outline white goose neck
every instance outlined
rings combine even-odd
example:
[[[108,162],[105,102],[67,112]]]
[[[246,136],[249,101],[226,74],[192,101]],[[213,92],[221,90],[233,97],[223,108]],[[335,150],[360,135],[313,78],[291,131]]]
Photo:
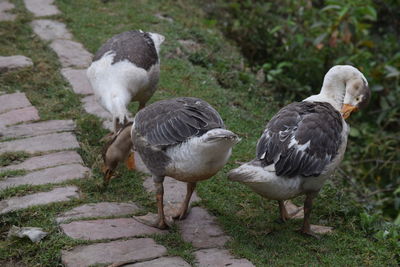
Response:
[[[336,110],[340,110],[342,107],[344,98],[346,91],[346,83],[349,78],[349,73],[353,73],[355,68],[351,66],[343,65],[339,65],[333,67],[326,73],[320,93],[317,95],[313,95],[303,101],[310,101],[314,102],[318,101],[327,102],[331,104]]]

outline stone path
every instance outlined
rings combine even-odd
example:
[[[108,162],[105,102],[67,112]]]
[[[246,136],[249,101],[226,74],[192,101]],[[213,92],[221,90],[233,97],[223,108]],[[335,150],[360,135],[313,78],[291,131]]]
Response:
[[[1,0],[0,3],[0,21],[11,21],[15,20],[16,16],[16,15],[9,12],[11,10],[15,8],[14,4],[13,4],[8,1]]]
[[[118,241],[103,243],[98,243],[85,246],[79,246],[69,251],[62,251],[62,261],[65,266],[87,266],[97,264],[109,264],[121,262],[132,262],[153,260],[154,259],[168,254],[166,248],[160,245],[156,244],[154,240],[149,238],[136,238],[131,240]]]
[[[90,169],[84,166],[82,158],[74,149],[79,148],[79,144],[73,132],[76,124],[70,120],[60,120],[40,121],[39,112],[30,102],[24,93],[16,92],[16,93],[0,95],[0,154],[22,152],[28,153],[30,157],[22,161],[0,168],[0,173],[16,170],[23,170],[26,174],[12,177],[6,176],[0,179],[0,191],[24,185],[32,186],[46,184],[55,184],[74,179],[84,179],[90,176]],[[0,214],[4,214],[33,206],[50,204],[56,202],[64,202],[79,197],[79,189],[75,186],[54,187],[49,191],[7,198],[0,201]],[[33,66],[32,60],[22,55],[10,56],[0,55],[0,72],[6,72]],[[58,13],[55,6],[48,9],[43,7],[41,3],[51,3],[51,0],[24,0],[28,10],[34,10],[44,16]],[[11,13],[14,6],[7,1],[0,0],[0,20],[12,20],[17,17]],[[42,23],[43,28],[48,27]]]
[[[65,222],[69,220],[73,220],[95,217],[123,216],[133,214],[139,211],[141,209],[134,203],[127,203],[105,202],[95,203],[82,205],[75,208],[69,211],[63,213],[55,220],[59,223]]]
[[[68,201],[73,198],[79,198],[78,188],[74,186],[68,186],[66,187],[59,187],[47,192],[43,192],[27,195],[20,197],[14,197],[0,201],[0,214],[4,214],[9,212],[18,210],[26,208],[33,206],[49,204],[57,202],[61,202]]]
[[[14,55],[16,56],[0,56],[0,73],[16,69],[25,67],[29,67],[33,65],[32,60],[29,58],[24,56],[18,55]]]
[[[22,151],[34,155],[29,158],[19,163],[0,168],[0,173],[12,170],[24,170],[28,173],[24,175],[2,178],[0,181],[0,190],[4,190],[10,188],[25,185],[55,184],[74,179],[83,179],[89,176],[90,170],[82,165],[83,161],[77,152],[68,150],[80,148],[73,132],[75,125],[71,120],[63,120],[36,122],[30,123],[31,121],[40,119],[37,109],[32,106],[24,93],[14,93],[0,96],[0,154],[18,152]],[[5,213],[25,208],[36,205],[43,205],[55,202],[68,201],[72,198],[79,198],[78,188],[74,187],[60,187],[47,192],[37,193],[18,197],[14,197],[0,201],[0,213]],[[35,153],[42,153],[43,155],[34,156]],[[53,151],[57,152],[48,154]]]
[[[80,266],[117,264],[127,264],[123,266],[191,266],[180,257],[167,257],[167,248],[158,244],[151,238],[143,238],[143,236],[155,234],[164,234],[168,232],[147,226],[131,217],[142,210],[134,203],[101,202],[81,205],[59,215],[56,220],[64,234],[73,239],[90,240],[96,242],[89,245],[78,246],[71,249],[62,251],[62,263],[66,266]],[[32,106],[22,92],[8,95],[0,96],[0,153],[23,151],[33,154],[40,153],[18,163],[0,168],[0,172],[15,170],[26,170],[26,174],[0,180],[0,190],[21,185],[36,185],[50,183],[59,183],[72,179],[84,179],[90,175],[90,170],[83,166],[83,161],[74,150],[80,147],[73,133],[75,126],[73,122],[67,120],[61,121],[29,122],[40,119],[36,109]],[[61,73],[70,84],[73,92],[82,96],[81,101],[85,111],[102,119],[104,128],[111,129],[111,116],[96,101],[86,75],[86,69],[91,62],[92,55],[79,43],[74,40],[66,25],[58,21],[42,17],[61,14],[52,0],[24,0],[25,6],[37,18],[30,23],[33,30],[57,55],[62,66]],[[236,259],[224,246],[229,239],[218,225],[216,218],[200,207],[194,207],[185,220],[176,222],[183,239],[192,244],[195,249],[196,266],[255,266],[246,259]],[[79,189],[73,186],[57,187],[50,191],[6,199],[0,202],[0,214],[36,205],[40,205],[79,197]],[[186,184],[167,177],[164,184],[166,214],[170,216],[178,210],[186,193]],[[149,192],[155,192],[153,183],[149,177],[142,186]],[[9,64],[2,67],[0,57],[0,68],[8,71],[12,69]],[[194,192],[191,202],[200,201],[199,197]],[[173,23],[172,19],[167,18],[169,23]],[[12,112],[12,116],[7,114]]]

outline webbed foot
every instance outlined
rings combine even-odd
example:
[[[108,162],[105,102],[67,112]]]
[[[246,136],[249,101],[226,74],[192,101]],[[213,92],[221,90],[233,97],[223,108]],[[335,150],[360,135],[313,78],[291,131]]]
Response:
[[[165,219],[159,218],[160,217],[156,214],[152,213],[148,213],[148,214],[141,216],[134,216],[133,218],[138,221],[148,226],[149,226],[163,230],[166,229],[170,228],[170,225],[172,225],[172,222],[167,223]]]

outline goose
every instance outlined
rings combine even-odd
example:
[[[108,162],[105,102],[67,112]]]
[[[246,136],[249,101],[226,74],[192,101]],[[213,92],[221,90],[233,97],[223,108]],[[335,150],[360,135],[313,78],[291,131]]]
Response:
[[[104,174],[103,179],[103,187],[106,188],[109,184],[115,170],[120,162],[125,162],[128,168],[129,169],[133,169],[132,164],[134,164],[129,156],[132,152],[131,131],[131,127],[134,122],[127,122],[125,125],[121,126],[119,130],[114,134],[110,138],[103,148],[102,155],[103,160],[104,164],[103,165],[102,170]]]
[[[156,33],[133,30],[116,35],[103,44],[96,53],[91,64],[87,70],[87,76],[97,100],[101,106],[111,113],[113,121],[113,130],[116,132],[129,121],[129,114],[127,107],[130,101],[139,101],[139,110],[143,108],[154,93],[156,89],[159,78],[160,66],[159,54],[160,46],[165,39],[163,35]]]
[[[177,180],[187,183],[187,189],[186,196],[179,211],[174,218],[181,220],[186,217],[191,196],[198,182],[212,177],[226,164],[231,154],[232,148],[239,141],[239,137],[234,133],[226,129],[223,121],[219,114],[213,107],[203,100],[192,97],[180,97],[156,102],[139,111],[134,118],[131,130],[131,137],[133,148],[150,172],[155,183],[158,214],[156,221],[148,223],[153,226],[162,229],[168,228],[164,214],[163,199],[164,190],[163,183],[165,176],[169,176]],[[136,162],[135,154],[131,154],[131,160]]]
[[[284,201],[300,195],[305,195],[304,208],[304,221],[300,232],[317,237],[316,233],[312,231],[309,220],[314,199],[318,194],[324,183],[331,175],[342,160],[346,147],[350,127],[345,121],[351,113],[367,105],[370,97],[370,92],[366,78],[357,68],[347,65],[338,65],[333,67],[326,73],[320,93],[309,97],[300,102],[294,102],[284,107],[268,122],[262,135],[258,141],[256,149],[256,159],[244,164],[228,173],[228,179],[242,183],[248,186],[255,192],[268,199],[277,200],[279,205],[280,219],[284,222],[290,218],[285,206]]]

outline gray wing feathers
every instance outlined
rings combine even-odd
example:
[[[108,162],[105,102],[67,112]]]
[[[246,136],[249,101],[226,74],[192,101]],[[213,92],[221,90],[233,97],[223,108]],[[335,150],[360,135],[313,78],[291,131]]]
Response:
[[[137,113],[135,117],[135,131],[145,138],[150,145],[157,146],[167,146],[177,144],[185,141],[189,138],[195,136],[199,136],[214,128],[224,128],[223,121],[217,112],[206,102],[200,99],[187,97],[178,98],[156,102]]]
[[[263,134],[259,140],[257,145],[256,156],[262,163],[265,166],[275,163],[275,169],[278,176],[282,176],[293,177],[298,175],[307,176],[319,176],[336,155],[341,143],[341,133],[343,128],[341,116],[330,104],[319,102],[301,102],[299,103],[293,103],[280,110],[271,120],[267,125]]]
[[[158,62],[158,55],[153,41],[148,33],[139,31],[127,31],[129,32],[124,32],[113,37],[101,46],[94,56],[93,61],[97,61],[107,53],[110,52],[115,53],[112,64],[125,60],[127,60],[133,63],[137,66],[146,70],[148,70],[154,65]]]
[[[134,126],[132,140],[134,147],[140,154],[145,164],[153,174],[160,176],[164,176],[166,167],[169,163],[170,159],[165,152],[166,147],[178,144],[183,142],[194,136],[199,136],[214,128],[224,128],[223,121],[217,112],[206,102],[201,99],[186,97],[160,101],[146,107],[137,113],[134,120]]]

